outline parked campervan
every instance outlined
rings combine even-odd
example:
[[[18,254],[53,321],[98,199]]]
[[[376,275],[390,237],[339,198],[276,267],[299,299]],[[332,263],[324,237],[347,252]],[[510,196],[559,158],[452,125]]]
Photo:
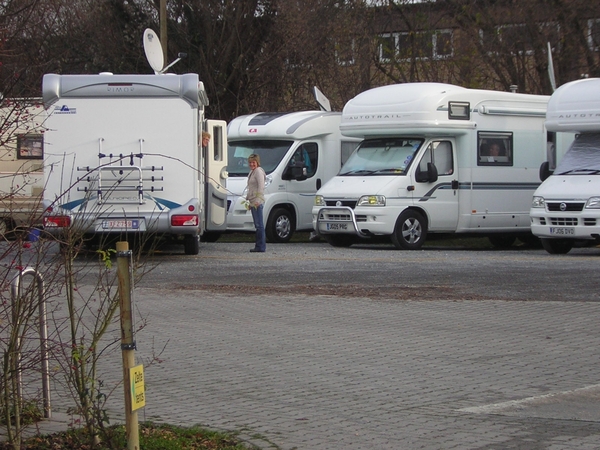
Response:
[[[510,246],[517,238],[530,239],[529,211],[532,195],[539,182],[538,173],[541,162],[545,160],[549,137],[544,127],[544,121],[548,97],[515,93],[468,89],[448,84],[432,83],[408,83],[375,88],[358,95],[345,105],[340,126],[343,135],[364,139],[337,175],[318,191],[313,209],[313,226],[333,246],[349,246],[361,239],[387,236],[399,249],[420,249],[429,233],[466,233],[487,236],[496,247]]]
[[[532,233],[540,238],[545,249],[552,254],[566,254],[575,246],[595,245],[600,242],[600,78],[591,78],[574,81],[561,86],[552,94],[548,106],[546,125],[548,130],[571,136],[576,133],[569,149],[553,171],[548,170],[545,164],[539,172],[544,180],[534,194],[530,213]]]
[[[342,138],[339,130],[341,113],[326,111],[302,111],[288,113],[258,113],[237,117],[228,124],[228,188],[229,192],[227,226],[228,231],[255,231],[251,214],[244,205],[245,191],[249,170],[247,159],[250,154],[259,154],[266,176],[264,217],[267,242],[288,242],[295,231],[313,230],[312,209],[315,194],[322,185],[338,173],[343,163],[361,141],[353,137]]]
[[[0,110],[0,238],[5,236],[11,231],[18,229],[27,229],[34,226],[41,225],[43,180],[43,138],[45,114],[41,99],[32,98],[30,99],[4,99],[3,106]]]
[[[139,235],[149,232],[173,238],[182,244],[186,254],[197,254],[199,250],[199,236],[204,233],[221,231],[226,229],[226,122],[204,119],[204,106],[208,104],[206,93],[196,74],[174,75],[114,75],[105,73],[97,75],[68,75],[46,74],[43,79],[43,98],[47,111],[47,131],[44,135],[45,161],[44,228],[52,233],[63,234],[73,230],[84,235]],[[201,146],[201,131],[209,131],[213,136],[207,149]]]

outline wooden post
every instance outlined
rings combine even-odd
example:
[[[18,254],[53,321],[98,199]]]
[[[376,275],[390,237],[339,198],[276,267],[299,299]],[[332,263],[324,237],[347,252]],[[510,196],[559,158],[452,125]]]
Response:
[[[160,9],[159,13],[160,29],[160,40],[162,45],[163,53],[165,63],[166,65],[168,60],[167,49],[167,15],[166,0],[160,0]]]
[[[117,242],[116,246],[117,254],[117,263],[120,310],[121,338],[121,347],[122,351],[125,407],[127,446],[127,450],[139,450],[139,440],[138,417],[137,411],[132,410],[130,368],[135,367],[135,352],[136,344],[134,338],[132,305],[131,298],[131,289],[132,283],[130,275],[130,259],[131,253],[128,247],[128,242]]]

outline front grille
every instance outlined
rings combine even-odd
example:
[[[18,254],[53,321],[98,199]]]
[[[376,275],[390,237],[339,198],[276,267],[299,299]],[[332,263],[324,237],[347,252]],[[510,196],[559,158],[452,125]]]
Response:
[[[340,206],[349,207],[353,210],[356,206],[357,201],[355,200],[326,200],[326,206]]]
[[[365,215],[357,215],[355,216],[356,222],[366,222],[367,220],[367,216]]]
[[[567,211],[582,211],[585,205],[585,202],[548,202],[546,203],[548,211],[556,212]],[[562,209],[561,205],[564,205]]]
[[[331,214],[329,213],[325,214],[321,213],[319,218],[320,220],[337,221],[350,221],[352,220],[350,215],[348,214]]]
[[[584,218],[583,221],[583,225],[586,226],[596,226],[597,222],[598,221],[594,218]]]
[[[551,225],[558,226],[577,226],[578,222],[578,218],[556,218],[552,217],[554,218],[550,218]]]

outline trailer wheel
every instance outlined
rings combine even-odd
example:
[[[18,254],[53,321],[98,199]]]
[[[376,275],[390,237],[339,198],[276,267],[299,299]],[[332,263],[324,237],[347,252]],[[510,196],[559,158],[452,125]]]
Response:
[[[567,254],[572,248],[574,244],[572,240],[564,239],[551,239],[541,238],[541,242],[544,249],[550,254]]]
[[[325,239],[331,246],[336,247],[349,247],[355,242],[355,238],[351,235],[345,235],[325,235]]]
[[[275,208],[270,214],[266,226],[265,231],[267,242],[274,243],[285,243],[290,241],[294,231],[294,225],[291,213],[287,210],[283,208]]]
[[[184,251],[186,255],[197,255],[199,252],[199,236],[197,235],[185,235],[184,238]]]
[[[516,240],[516,236],[504,235],[498,235],[494,236],[489,236],[488,239],[492,245],[496,249],[509,249],[513,245]]]
[[[394,232],[391,237],[392,242],[397,249],[416,250],[421,248],[427,236],[427,228],[425,218],[418,212],[411,210],[405,210],[400,215],[397,220]]]

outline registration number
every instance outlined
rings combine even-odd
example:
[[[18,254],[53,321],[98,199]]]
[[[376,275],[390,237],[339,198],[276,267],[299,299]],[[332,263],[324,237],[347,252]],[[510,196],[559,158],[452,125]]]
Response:
[[[550,234],[555,235],[559,235],[563,236],[570,235],[574,235],[575,233],[575,229],[570,227],[553,227],[551,228],[550,229]]]
[[[327,223],[327,230],[348,230],[348,224],[344,223]]]
[[[134,230],[139,228],[139,220],[134,219],[130,220],[119,220],[106,220],[102,221],[102,229],[130,229]]]

